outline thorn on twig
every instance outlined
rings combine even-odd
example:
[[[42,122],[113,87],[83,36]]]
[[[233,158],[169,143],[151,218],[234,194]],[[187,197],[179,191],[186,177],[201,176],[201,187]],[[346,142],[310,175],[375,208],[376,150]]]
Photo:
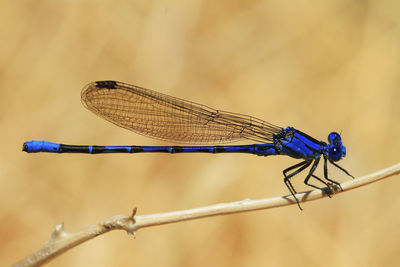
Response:
[[[137,230],[135,226],[136,222],[135,218],[134,218],[136,214],[137,210],[137,207],[134,207],[131,214],[129,218],[131,220],[131,224],[130,222],[129,227],[126,228],[126,230],[128,234],[132,234],[134,237],[135,239],[136,237],[136,230]]]
[[[132,211],[131,218],[134,224],[135,223],[136,223],[134,216],[135,216],[137,211],[137,207],[134,207]]]
[[[56,240],[65,235],[66,235],[66,233],[64,229],[64,223],[63,223],[56,225],[56,226],[53,231],[50,237],[49,242]]]

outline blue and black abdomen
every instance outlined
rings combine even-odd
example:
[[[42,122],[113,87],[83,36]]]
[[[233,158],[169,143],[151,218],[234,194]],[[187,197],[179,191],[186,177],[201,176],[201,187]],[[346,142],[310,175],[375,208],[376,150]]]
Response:
[[[85,145],[70,145],[60,144],[44,141],[29,141],[24,143],[23,147],[23,151],[32,153],[37,152],[66,153],[87,153],[91,154],[110,153],[169,153],[173,154],[178,153],[246,153],[265,156],[268,155],[276,155],[276,150],[273,144],[232,145],[233,146],[107,146]]]

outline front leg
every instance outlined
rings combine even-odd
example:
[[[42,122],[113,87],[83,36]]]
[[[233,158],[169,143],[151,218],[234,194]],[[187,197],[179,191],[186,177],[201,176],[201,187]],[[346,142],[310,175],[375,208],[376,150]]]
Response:
[[[328,178],[327,160],[327,159],[324,155],[324,178],[328,181],[339,186],[339,187],[343,192],[343,190],[339,182],[333,180]],[[337,165],[333,163],[334,162],[330,162],[332,163],[335,165]]]
[[[354,179],[355,177],[353,176],[346,170],[334,162],[330,160],[331,165],[332,164],[341,170],[349,176],[353,178]],[[326,157],[325,159],[325,166],[326,164]]]
[[[320,189],[322,190],[326,193],[329,198],[331,198],[331,193],[333,193],[333,190],[332,190],[330,185],[332,185],[332,183],[327,183],[317,176],[313,174],[311,176],[319,181],[325,185],[328,189],[329,190],[326,190],[323,188]]]

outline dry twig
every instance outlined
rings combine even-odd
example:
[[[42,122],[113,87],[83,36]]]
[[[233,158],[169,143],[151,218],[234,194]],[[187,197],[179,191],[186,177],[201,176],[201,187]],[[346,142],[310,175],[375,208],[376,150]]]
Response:
[[[65,233],[63,224],[57,225],[48,242],[31,255],[13,266],[37,266],[45,263],[71,248],[97,236],[116,229],[124,230],[131,234],[135,234],[141,228],[207,217],[255,210],[266,209],[296,204],[296,202],[291,195],[272,198],[255,200],[247,199],[235,202],[219,204],[181,211],[168,212],[150,215],[144,215],[136,216],[136,208],[134,208],[131,215],[117,215],[90,226],[76,233]],[[334,189],[336,194],[348,191],[380,180],[400,173],[400,162],[388,168],[379,171],[341,184],[343,191],[339,190],[337,186],[330,186],[330,189]],[[323,198],[327,196],[322,190],[314,190],[296,194],[300,202],[304,202]]]

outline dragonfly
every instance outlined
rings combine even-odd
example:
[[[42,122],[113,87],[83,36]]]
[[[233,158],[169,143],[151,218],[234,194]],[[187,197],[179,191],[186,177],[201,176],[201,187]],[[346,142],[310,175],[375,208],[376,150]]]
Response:
[[[342,171],[350,177],[354,178],[349,172],[336,163],[346,156],[346,147],[343,145],[341,135],[335,131],[328,134],[328,143],[318,140],[303,132],[292,127],[283,128],[251,116],[214,109],[204,105],[171,96],[149,89],[116,81],[94,81],[84,87],[81,93],[81,101],[88,110],[118,126],[151,138],[183,144],[178,146],[109,146],[87,145],[72,145],[62,144],[45,141],[28,141],[23,144],[23,151],[30,153],[40,152],[63,153],[87,153],[91,154],[108,153],[142,153],[146,152],[183,153],[244,153],[262,156],[285,155],[302,161],[283,170],[283,181],[301,210],[300,202],[296,196],[297,192],[292,184],[291,179],[309,167],[304,183],[309,186],[321,190],[325,189],[310,182],[311,178],[315,179],[323,184],[327,189],[326,193],[330,198],[332,185],[336,185],[340,187],[340,183],[328,178],[328,162]],[[314,173],[322,157],[324,162],[324,179],[320,178]],[[225,145],[236,141],[245,141],[251,144],[239,145]]]

